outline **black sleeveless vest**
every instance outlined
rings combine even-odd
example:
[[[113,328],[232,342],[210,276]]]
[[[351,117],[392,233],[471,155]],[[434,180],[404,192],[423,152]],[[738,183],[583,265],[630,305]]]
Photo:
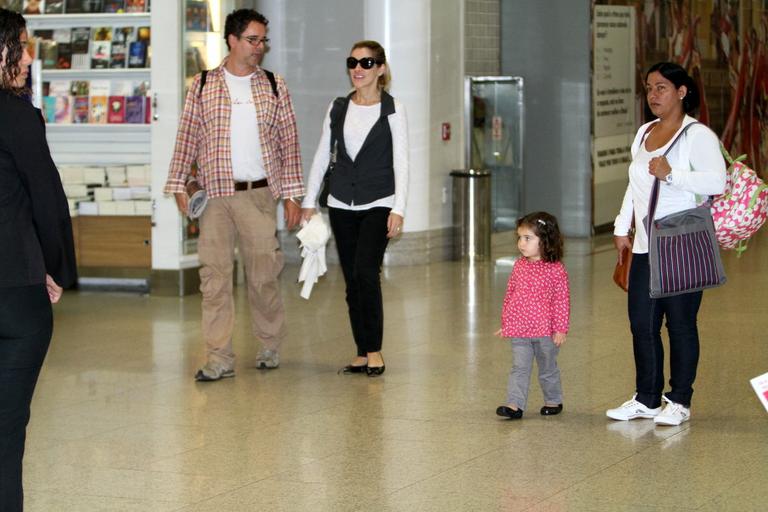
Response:
[[[330,194],[343,203],[359,205],[369,203],[393,195],[395,191],[392,137],[388,120],[388,116],[395,113],[394,100],[386,91],[382,91],[380,116],[368,134],[354,161],[347,155],[343,133],[344,122],[352,93],[345,98],[338,98],[331,112],[331,130],[333,140],[337,141],[337,154],[336,163],[330,178]]]

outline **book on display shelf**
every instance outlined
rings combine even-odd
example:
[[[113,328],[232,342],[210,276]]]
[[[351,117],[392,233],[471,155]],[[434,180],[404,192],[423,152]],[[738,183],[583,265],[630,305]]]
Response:
[[[91,96],[89,99],[89,111],[88,124],[107,124],[108,114],[108,96]]]
[[[127,47],[125,43],[112,41],[111,45],[111,49],[110,62],[109,67],[115,69],[121,69],[126,68],[127,56]]]
[[[48,39],[44,39],[40,41],[40,58],[42,65],[42,69],[56,69],[58,62],[58,45],[55,41]]]
[[[64,13],[65,0],[46,0],[45,7],[45,14],[60,14]]]
[[[147,68],[147,44],[143,41],[134,41],[129,44],[128,61],[128,68]]]
[[[90,69],[90,53],[89,49],[90,41],[90,27],[75,27],[71,29],[71,69]]]
[[[56,98],[51,96],[44,96],[41,107],[42,113],[46,123],[55,123],[55,106]]]
[[[16,12],[21,13],[23,6],[22,0],[0,0],[0,7]]]
[[[115,27],[112,32],[112,41],[117,42],[128,43],[135,40],[136,29],[132,26],[125,26],[123,27]]]
[[[144,108],[145,96],[127,96],[125,104],[125,122],[132,124],[144,124]]]
[[[147,26],[142,26],[137,28],[137,33],[136,40],[145,42],[149,47],[151,39],[151,27]]]
[[[104,26],[97,27],[92,27],[91,30],[92,37],[94,41],[112,41],[112,27]]]
[[[148,4],[146,0],[125,0],[125,11],[129,13],[139,13],[148,12]]]
[[[71,124],[72,120],[72,97],[68,95],[54,95],[55,100],[54,109],[54,124]]]
[[[84,13],[101,13],[103,8],[103,0],[67,0],[65,10],[67,14],[75,13],[79,14]]]
[[[125,104],[126,100],[125,96],[110,96],[108,100],[108,109],[109,107],[107,122],[111,124],[121,124],[125,123]]]
[[[45,4],[44,0],[23,0],[23,9],[22,14],[29,15],[37,15],[42,14],[45,10]]]
[[[71,82],[70,91],[72,96],[89,96],[90,82],[86,80],[75,80]]]
[[[93,41],[91,45],[91,69],[105,69],[110,67],[111,47],[111,41],[99,40],[101,41]]]
[[[74,96],[73,113],[73,124],[87,124],[89,117],[89,98],[86,96]]]
[[[105,0],[103,7],[103,12],[108,13],[120,13],[124,12],[125,6],[125,0]]]
[[[70,69],[71,67],[72,50],[71,37],[71,29],[57,29],[53,31],[53,39],[57,44],[57,51],[58,53],[56,67],[58,69]]]

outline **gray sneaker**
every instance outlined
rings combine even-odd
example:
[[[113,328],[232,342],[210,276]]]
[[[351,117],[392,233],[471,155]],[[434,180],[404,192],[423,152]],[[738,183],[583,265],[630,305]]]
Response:
[[[277,352],[272,350],[265,349],[260,352],[259,353],[256,358],[256,369],[274,369],[279,367],[279,356]]]
[[[204,382],[221,380],[219,379],[234,377],[235,375],[234,369],[228,368],[216,363],[207,362],[203,367],[199,369],[195,375],[195,380]]]

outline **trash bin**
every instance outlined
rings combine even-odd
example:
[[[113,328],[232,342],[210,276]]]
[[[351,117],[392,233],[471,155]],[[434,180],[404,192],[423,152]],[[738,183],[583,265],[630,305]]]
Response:
[[[467,259],[475,261],[487,260],[490,256],[491,238],[491,173],[487,170],[468,169],[451,171],[453,190],[453,217],[454,239],[454,254],[456,259]]]

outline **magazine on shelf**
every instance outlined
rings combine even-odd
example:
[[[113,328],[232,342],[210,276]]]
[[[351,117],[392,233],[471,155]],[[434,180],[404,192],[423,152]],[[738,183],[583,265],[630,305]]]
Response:
[[[23,4],[22,5],[22,0],[0,0],[0,7],[16,12],[21,13]]]
[[[143,41],[134,41],[129,44],[128,63],[128,68],[147,68],[147,44]]]
[[[123,27],[115,27],[112,32],[112,41],[117,42],[128,43],[135,40],[135,34],[136,32],[135,27],[129,26]]]
[[[78,124],[87,124],[89,116],[89,98],[86,96],[75,96],[73,106],[73,123]]]
[[[134,95],[133,93],[135,85],[135,82],[130,80],[115,80],[111,82],[111,95],[116,96],[129,96]]]
[[[126,67],[127,57],[127,47],[126,43],[113,41],[111,44],[110,68],[119,68],[121,69]]]
[[[93,41],[91,45],[91,69],[105,69],[110,67],[111,47],[111,41],[106,41],[103,40],[99,41]]]
[[[89,49],[90,39],[90,27],[75,27],[71,29],[71,69],[90,69],[90,53]]]
[[[120,124],[125,123],[125,104],[126,100],[125,96],[110,96],[108,100],[108,105],[109,109],[107,122],[111,124]]]
[[[187,0],[186,5],[186,27],[187,31],[192,31],[207,32],[209,27],[207,3],[203,0]]]
[[[44,13],[45,4],[44,0],[23,0],[23,9],[22,13],[26,15],[38,15]]]
[[[53,122],[59,124],[68,124],[72,122],[72,106],[73,98],[71,94],[71,85],[69,80],[54,80],[49,83],[47,94],[55,99],[54,109],[55,113]]]
[[[45,14],[60,14],[64,13],[65,1],[63,0],[46,0],[45,7]]]
[[[151,40],[151,27],[147,26],[137,27],[137,33],[136,40],[146,42],[147,45],[149,45]]]
[[[103,7],[103,12],[108,13],[117,13],[124,12],[125,6],[125,0],[105,0]]]
[[[83,96],[87,97],[89,94],[90,82],[86,80],[75,80],[71,82],[70,90],[71,96]]]
[[[53,33],[53,38],[57,45],[57,50],[58,54],[56,66],[57,69],[71,69],[71,63],[72,50],[71,39],[71,29],[56,29]]]
[[[112,41],[112,27],[104,26],[100,26],[96,27],[91,27],[91,34],[94,41]]]
[[[42,65],[42,69],[56,69],[58,60],[58,46],[56,42],[51,39],[41,39],[40,44],[40,58]]]
[[[108,116],[108,96],[91,96],[89,99],[89,115],[88,122],[91,124],[106,124]]]
[[[72,97],[67,95],[63,95],[59,96],[53,96],[56,98],[55,109],[55,124],[71,124],[72,120]]]
[[[66,14],[75,13],[101,13],[103,6],[103,0],[66,0]]]
[[[46,123],[52,124],[55,123],[55,108],[56,98],[51,96],[44,96],[41,107],[42,113]]]
[[[110,89],[111,85],[109,80],[91,80],[89,94],[89,123],[96,124],[106,124],[108,116],[108,100],[110,93]]]
[[[32,36],[39,39],[44,40],[52,40],[53,38],[54,30],[50,29],[38,29],[33,31],[32,32]]]
[[[144,124],[144,96],[127,96],[125,103],[125,122],[133,124]]]
[[[147,12],[147,0],[125,0],[125,11],[129,13]]]

